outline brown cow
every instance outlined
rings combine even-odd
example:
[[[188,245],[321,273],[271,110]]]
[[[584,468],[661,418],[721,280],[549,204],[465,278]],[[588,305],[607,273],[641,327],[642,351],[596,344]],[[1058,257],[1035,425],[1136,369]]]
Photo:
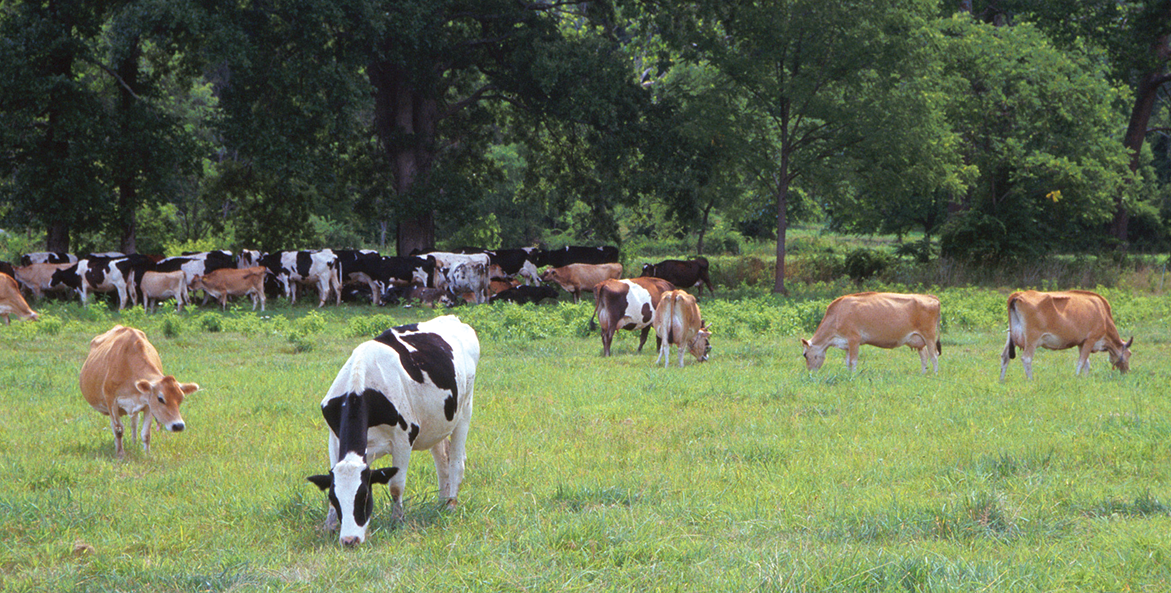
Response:
[[[0,273],[0,315],[3,319],[5,325],[10,325],[10,315],[14,314],[20,318],[25,319],[38,320],[38,314],[30,308],[22,295],[18,284],[15,279],[5,273]]]
[[[600,326],[603,346],[603,356],[609,356],[614,335],[618,329],[635,330],[641,329],[638,351],[641,352],[649,334],[654,313],[660,301],[662,294],[675,289],[672,284],[662,279],[649,277],[641,277],[621,280],[608,279],[598,284],[595,289],[595,315]]]
[[[241,269],[235,268],[221,268],[202,276],[196,276],[192,279],[190,290],[196,290],[201,289],[219,301],[222,309],[226,309],[227,300],[229,296],[240,296],[247,295],[251,296],[254,312],[259,301],[261,312],[265,310],[266,298],[264,287],[264,282],[268,269],[262,266]]]
[[[711,334],[710,329],[703,321],[695,297],[682,290],[672,290],[662,294],[661,299],[653,315],[652,324],[660,341],[660,352],[655,364],[663,359],[665,367],[669,366],[671,345],[679,345],[679,366],[683,368],[686,351],[690,351],[697,361],[702,362],[708,359],[711,347],[709,342]]]
[[[927,372],[929,360],[938,373],[938,355],[942,353],[939,339],[940,307],[938,299],[934,295],[866,292],[842,296],[831,302],[811,341],[802,339],[803,353],[808,371],[817,371],[824,363],[827,349],[831,346],[846,350],[846,366],[852,372],[856,370],[860,345],[872,345],[889,349],[904,345],[919,350],[923,372]]]
[[[604,264],[571,264],[561,267],[547,269],[541,276],[542,281],[554,281],[563,289],[573,295],[574,303],[579,302],[580,296],[583,291],[593,293],[596,285],[608,279],[617,279],[621,277],[623,270],[621,263],[608,263]]]
[[[78,265],[66,263],[57,264],[43,263],[35,263],[24,266],[14,267],[15,274],[14,279],[25,289],[30,290],[35,300],[41,300],[45,291],[68,291],[73,289],[63,284],[53,282],[53,276],[56,272]]]
[[[139,284],[144,298],[143,303],[144,310],[148,310],[153,314],[158,301],[172,298],[176,300],[177,312],[181,312],[184,305],[189,302],[185,271],[178,270],[171,272],[164,272],[146,271]]]
[[[1015,347],[1022,347],[1021,360],[1028,378],[1032,379],[1032,359],[1038,345],[1054,351],[1079,346],[1079,355],[1075,368],[1075,376],[1083,370],[1089,371],[1089,355],[1094,352],[1107,351],[1112,365],[1122,373],[1128,372],[1133,338],[1123,343],[1115,326],[1110,305],[1106,299],[1094,292],[1076,291],[1048,292],[1027,291],[1012,293],[1007,302],[1009,321],[1008,339],[1002,355],[1001,382],[1004,378],[1009,360],[1015,357]]]
[[[178,410],[185,397],[200,389],[196,383],[180,383],[171,375],[163,375],[160,359],[156,350],[140,330],[118,325],[91,340],[90,350],[81,370],[79,383],[83,396],[94,409],[110,418],[118,459],[124,458],[122,415],[130,415],[130,431],[132,435],[136,432],[137,413],[143,415],[141,438],[144,450],[149,453],[150,431],[154,419],[165,430],[176,432],[184,430],[185,424]]]

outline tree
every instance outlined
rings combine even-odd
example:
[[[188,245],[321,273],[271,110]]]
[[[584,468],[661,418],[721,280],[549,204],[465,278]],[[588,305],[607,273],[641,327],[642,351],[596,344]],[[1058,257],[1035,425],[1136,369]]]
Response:
[[[689,10],[675,10],[658,15],[684,59],[712,64],[743,100],[737,128],[745,131],[743,169],[751,174],[755,184],[775,200],[777,232],[776,262],[774,292],[785,293],[785,237],[790,193],[795,183],[806,178],[811,184],[814,171],[826,160],[851,150],[863,139],[853,123],[872,106],[874,88],[895,80],[903,57],[912,47],[913,32],[923,25],[923,18],[935,10],[933,2],[908,3],[884,1],[853,4],[808,0],[732,1],[715,0],[694,3]]]

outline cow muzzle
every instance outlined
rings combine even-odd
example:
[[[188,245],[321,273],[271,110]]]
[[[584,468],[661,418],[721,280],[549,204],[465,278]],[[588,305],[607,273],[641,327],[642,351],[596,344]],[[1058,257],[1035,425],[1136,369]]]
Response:
[[[340,538],[341,544],[346,547],[354,547],[362,543],[363,541],[361,537],[354,535],[350,536],[345,536]]]
[[[172,432],[181,432],[184,430],[185,426],[184,422],[180,421],[181,422],[175,422],[167,425],[167,429]]]

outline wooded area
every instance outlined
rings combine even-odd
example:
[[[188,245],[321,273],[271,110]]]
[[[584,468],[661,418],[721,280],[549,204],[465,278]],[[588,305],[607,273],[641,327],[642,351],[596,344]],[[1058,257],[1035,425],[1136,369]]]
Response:
[[[619,244],[637,238],[692,237],[698,253],[711,230],[777,243],[775,292],[784,292],[785,231],[795,221],[820,223],[836,231],[921,236],[923,255],[995,262],[1053,252],[1156,251],[1169,247],[1171,152],[1165,86],[1171,79],[1171,1],[905,0],[830,3],[823,0],[623,0],[580,2],[493,0],[41,0],[0,0],[0,221],[6,237],[32,237],[48,251],[162,252],[169,247],[264,249],[375,247],[387,252],[434,246],[512,247],[540,243]]]

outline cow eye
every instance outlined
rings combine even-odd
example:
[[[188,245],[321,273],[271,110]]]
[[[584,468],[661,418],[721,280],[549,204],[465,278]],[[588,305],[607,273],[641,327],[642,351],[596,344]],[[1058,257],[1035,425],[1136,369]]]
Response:
[[[163,396],[159,396],[158,398],[158,402],[166,404],[165,399]]]

